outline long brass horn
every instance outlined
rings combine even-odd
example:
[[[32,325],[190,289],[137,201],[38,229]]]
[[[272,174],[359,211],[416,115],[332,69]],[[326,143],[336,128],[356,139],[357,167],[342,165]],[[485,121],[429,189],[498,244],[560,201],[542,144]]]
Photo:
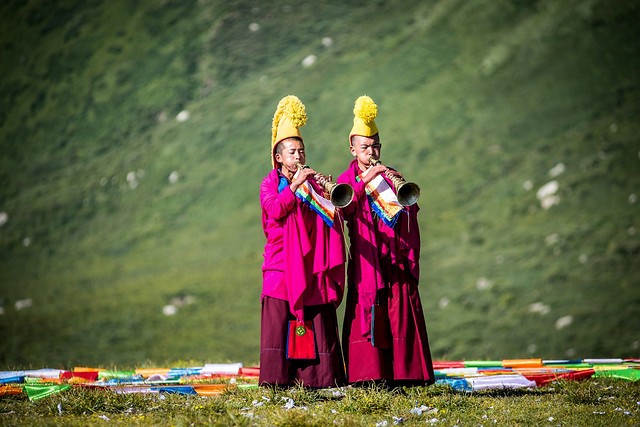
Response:
[[[416,203],[420,196],[420,189],[418,185],[412,182],[408,182],[401,178],[391,174],[387,170],[384,175],[391,180],[395,188],[398,201],[402,206],[410,206]],[[372,166],[375,166],[382,163],[378,160],[370,156],[369,160]]]
[[[354,191],[352,187],[348,184],[344,183],[337,184],[332,182],[325,176],[321,174],[317,174],[314,179],[330,196],[330,200],[333,205],[338,208],[343,208],[349,205],[353,199]],[[309,166],[297,162],[296,164],[300,170],[301,169],[309,168]]]

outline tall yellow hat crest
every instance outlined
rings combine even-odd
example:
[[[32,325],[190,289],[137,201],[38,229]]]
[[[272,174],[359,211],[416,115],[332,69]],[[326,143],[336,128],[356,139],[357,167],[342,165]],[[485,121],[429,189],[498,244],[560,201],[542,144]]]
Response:
[[[374,120],[377,116],[377,106],[369,96],[363,95],[356,100],[353,112],[354,114],[354,123],[350,134],[350,138],[355,135],[370,137],[378,133],[378,129]]]
[[[272,129],[271,157],[273,168],[277,167],[274,150],[278,143],[286,138],[295,137],[302,139],[299,128],[306,124],[307,118],[304,105],[295,95],[289,95],[280,100],[273,118]]]

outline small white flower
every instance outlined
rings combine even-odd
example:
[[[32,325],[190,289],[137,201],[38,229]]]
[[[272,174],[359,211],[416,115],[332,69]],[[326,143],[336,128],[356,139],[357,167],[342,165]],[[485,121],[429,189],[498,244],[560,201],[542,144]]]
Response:
[[[178,181],[179,177],[179,173],[176,171],[172,171],[168,178],[168,180],[170,184],[174,184]]]
[[[333,42],[332,38],[328,37],[324,37],[323,39],[322,37],[322,45],[326,48],[328,48],[332,46]]]
[[[533,184],[531,180],[528,180],[523,183],[523,189],[527,191],[529,191],[533,188]]]
[[[295,405],[294,400],[290,398],[285,398],[288,399],[285,405],[284,404],[284,408],[288,410],[292,409]]]
[[[628,199],[629,204],[633,204],[636,203],[637,199],[637,195],[635,194],[630,194],[628,198]]]
[[[7,223],[8,219],[8,214],[5,212],[0,212],[0,226],[2,226]]]
[[[260,25],[257,23],[254,22],[249,25],[249,29],[251,32],[255,32],[259,30],[260,29]]]
[[[415,407],[409,411],[412,414],[420,416],[424,412],[426,412],[429,408],[428,406],[423,405],[419,407]]]
[[[438,305],[440,309],[444,309],[445,308],[449,305],[450,301],[449,298],[445,297],[442,297],[439,301]]]

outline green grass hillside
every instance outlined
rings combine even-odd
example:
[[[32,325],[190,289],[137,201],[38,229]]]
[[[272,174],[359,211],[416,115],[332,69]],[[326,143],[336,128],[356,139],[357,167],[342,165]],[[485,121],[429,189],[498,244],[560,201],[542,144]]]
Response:
[[[355,98],[366,93],[377,102],[384,161],[421,186],[421,291],[434,358],[456,359],[527,357],[637,357],[640,353],[640,127],[640,6],[632,0],[547,1],[497,0],[264,2],[260,1],[99,0],[44,2],[8,0],[0,4],[0,365],[151,364],[172,360],[241,361],[252,365],[258,362],[262,247],[258,186],[269,169],[270,121],[279,99],[294,93],[305,103],[309,121],[303,132],[310,166],[336,177],[350,162],[347,141]],[[178,309],[174,315],[162,314],[168,304]],[[536,196],[545,185],[547,197]]]

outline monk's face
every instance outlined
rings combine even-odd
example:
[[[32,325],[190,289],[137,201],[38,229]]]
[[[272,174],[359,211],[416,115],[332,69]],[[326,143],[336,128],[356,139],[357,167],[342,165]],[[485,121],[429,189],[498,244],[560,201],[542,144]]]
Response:
[[[370,165],[370,158],[372,157],[376,160],[380,159],[381,145],[378,134],[371,137],[367,137],[358,135],[354,135],[351,139],[351,145],[350,149],[353,156],[356,157],[360,170],[365,171]]]
[[[282,165],[282,173],[290,179],[298,169],[297,163],[305,164],[305,151],[303,142],[296,138],[289,138],[280,142],[281,148],[275,155],[275,160]]]

